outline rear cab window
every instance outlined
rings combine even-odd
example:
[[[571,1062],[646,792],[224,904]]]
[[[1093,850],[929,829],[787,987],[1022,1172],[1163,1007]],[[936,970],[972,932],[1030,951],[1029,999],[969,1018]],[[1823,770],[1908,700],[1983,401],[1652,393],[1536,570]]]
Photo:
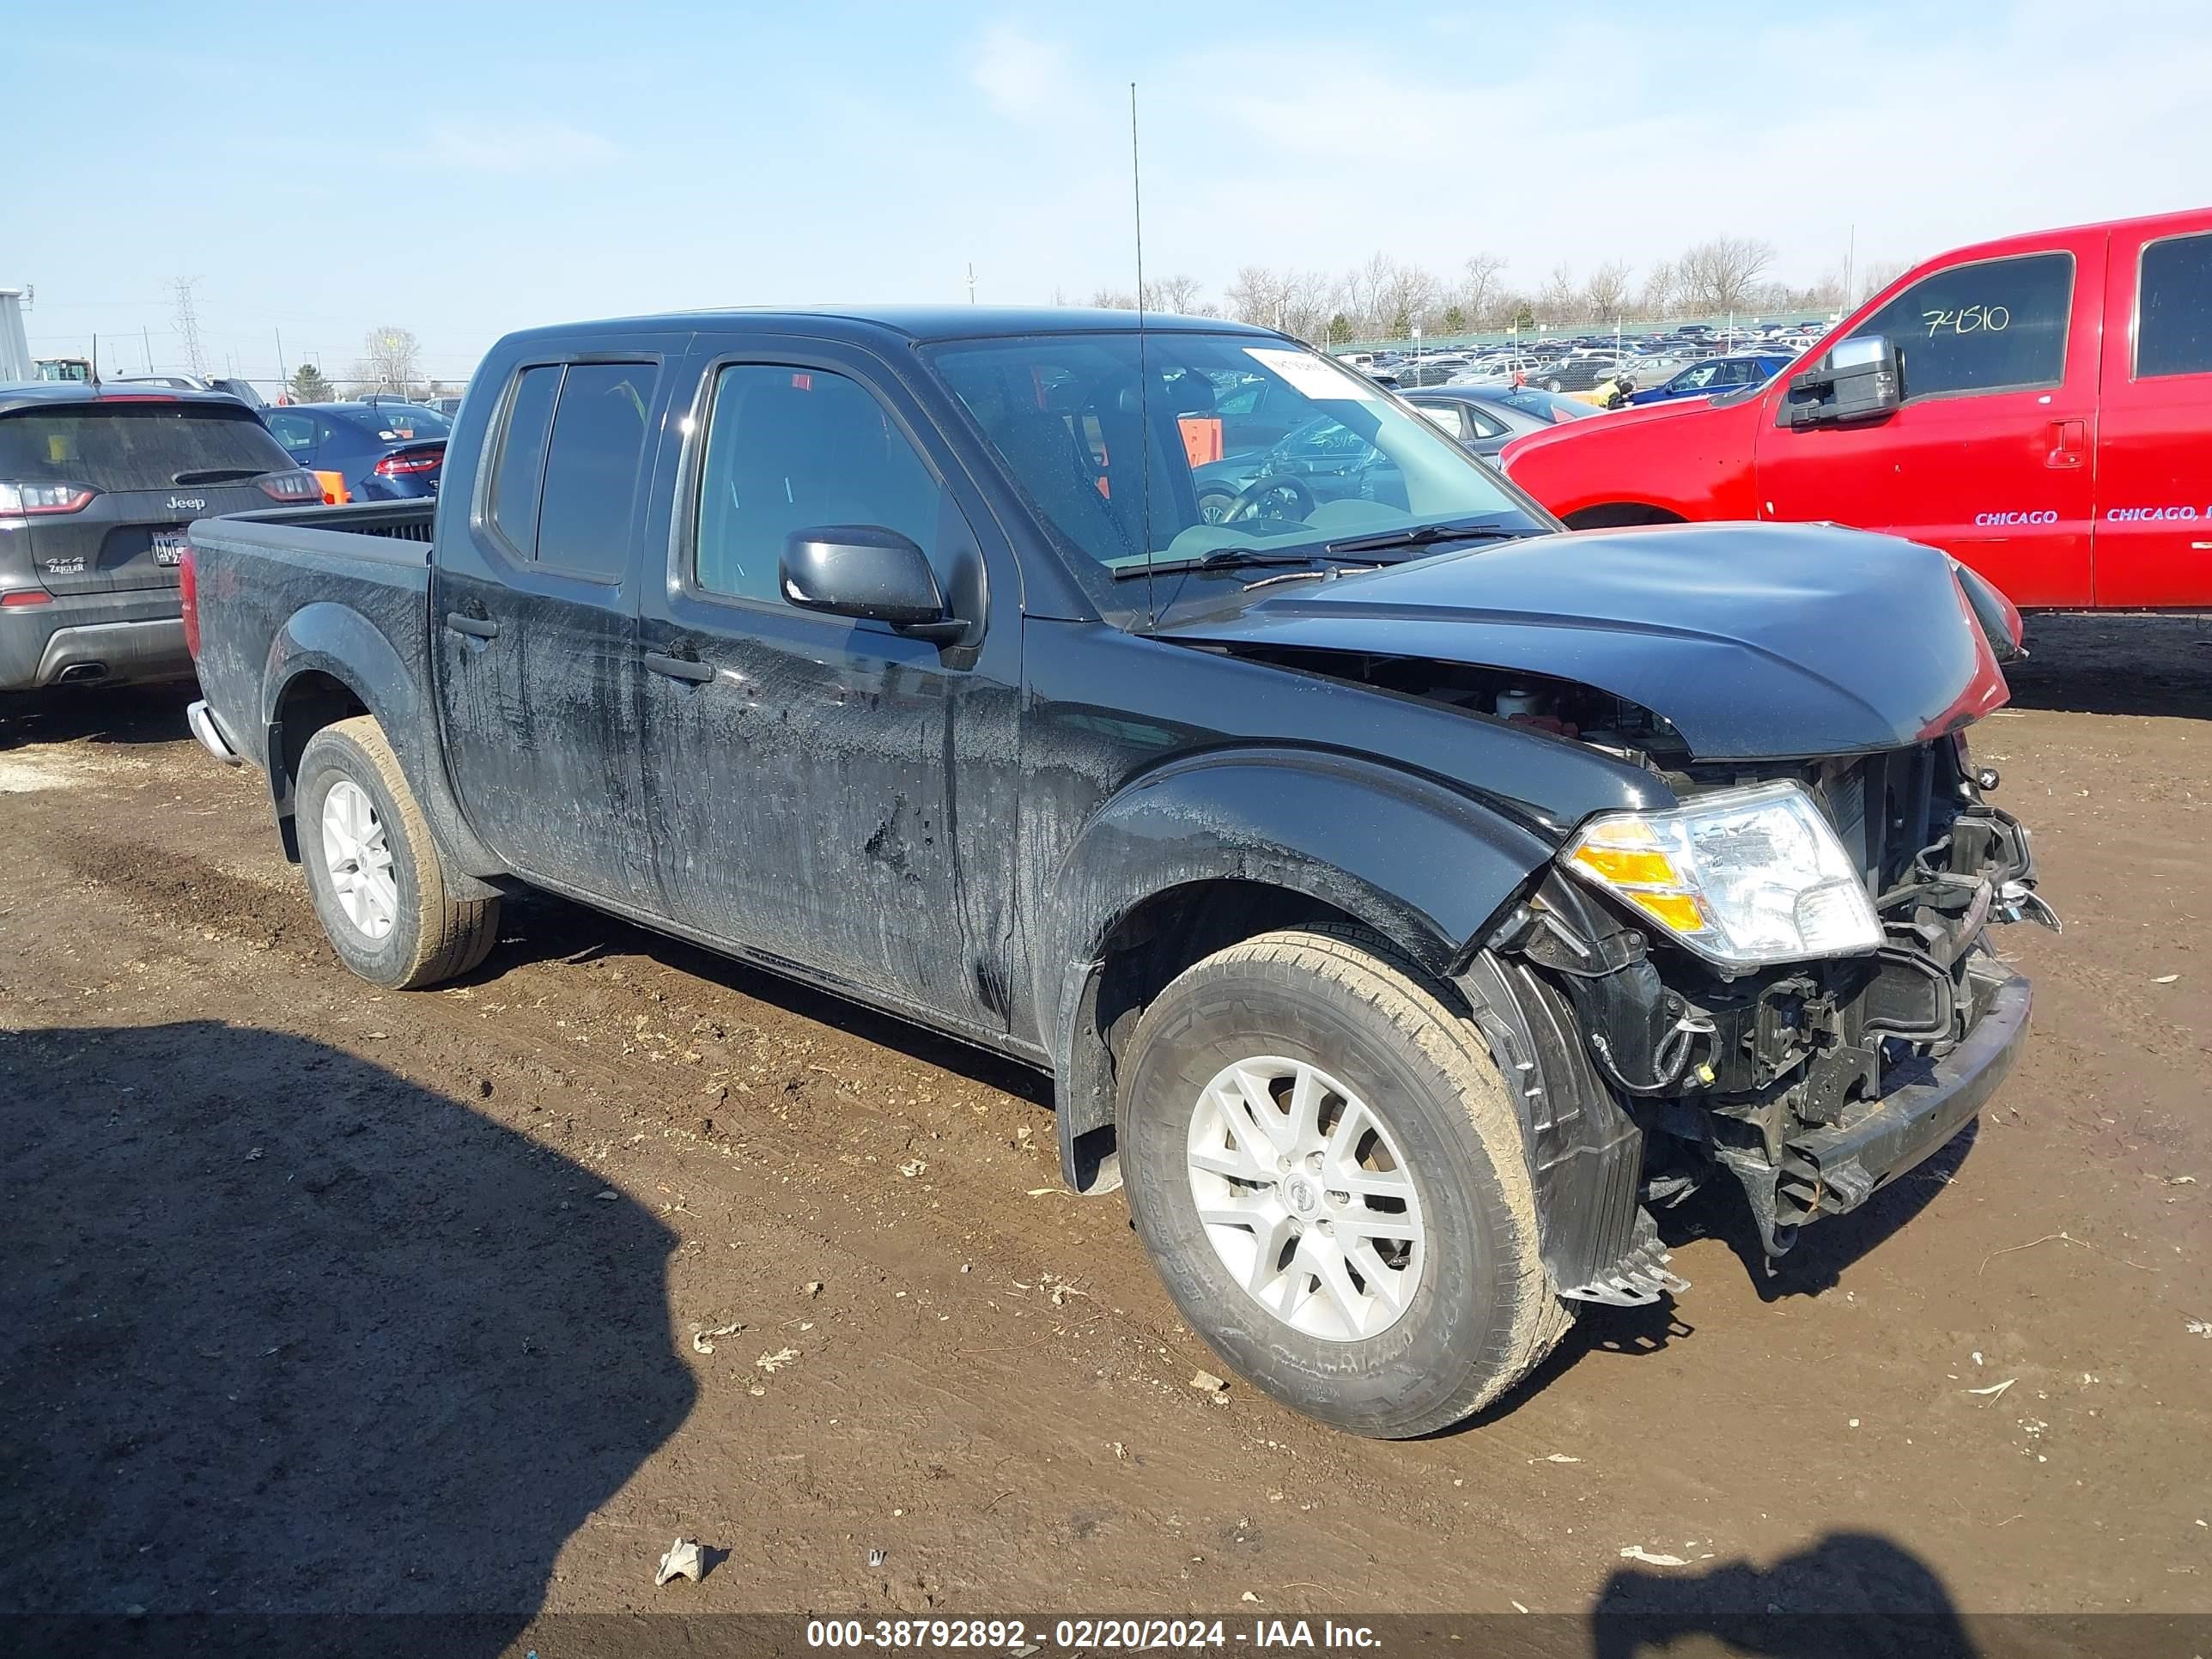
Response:
[[[619,583],[628,568],[635,501],[648,446],[659,368],[652,362],[538,364],[524,368],[515,380],[505,413],[488,494],[486,520],[513,555],[561,573],[608,584]]]
[[[242,480],[292,467],[292,459],[250,410],[217,405],[112,399],[93,404],[24,408],[0,416],[0,478],[19,483],[74,483],[108,493],[170,489],[182,484]]]
[[[2147,244],[2141,252],[2135,377],[2139,380],[2212,373],[2212,232],[2166,238]]]

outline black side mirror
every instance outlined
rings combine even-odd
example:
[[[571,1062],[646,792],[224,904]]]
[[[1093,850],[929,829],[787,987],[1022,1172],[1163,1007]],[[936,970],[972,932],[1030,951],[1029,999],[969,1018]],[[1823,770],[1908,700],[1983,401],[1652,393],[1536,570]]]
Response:
[[[1894,343],[1886,335],[1862,335],[1840,342],[1823,356],[1819,363],[1791,379],[1780,409],[1778,423],[1797,428],[1884,419],[1899,406],[1903,398],[1900,359]]]
[[[787,601],[800,608],[889,623],[897,629],[927,638],[957,639],[966,625],[950,617],[933,570],[922,550],[909,538],[880,526],[832,525],[793,531],[787,536],[778,573],[781,589]]]

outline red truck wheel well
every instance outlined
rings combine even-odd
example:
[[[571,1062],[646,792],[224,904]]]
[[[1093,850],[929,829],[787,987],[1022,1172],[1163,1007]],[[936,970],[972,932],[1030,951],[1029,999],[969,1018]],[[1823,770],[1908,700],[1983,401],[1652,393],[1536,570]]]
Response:
[[[1563,515],[1563,520],[1571,529],[1578,530],[1686,522],[1681,514],[1660,507],[1637,502],[1610,502],[1587,507]]]

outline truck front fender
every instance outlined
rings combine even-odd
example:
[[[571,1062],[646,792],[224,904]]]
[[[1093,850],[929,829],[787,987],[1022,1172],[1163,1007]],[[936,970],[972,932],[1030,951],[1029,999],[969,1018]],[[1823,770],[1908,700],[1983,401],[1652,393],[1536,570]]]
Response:
[[[1077,1140],[1113,1122],[1114,1088],[1097,1005],[1104,960],[1124,920],[1176,890],[1231,882],[1279,890],[1355,918],[1436,975],[1449,973],[1489,922],[1556,850],[1537,833],[1484,802],[1401,769],[1338,753],[1245,748],[1186,757],[1144,775],[1100,808],[1060,862],[1042,895],[1034,1005],[1051,1016],[1044,1036],[1052,1054],[1064,1167],[1079,1190],[1110,1187],[1112,1174],[1083,1167]]]
[[[461,815],[437,748],[438,725],[420,674],[380,629],[358,611],[340,603],[319,600],[290,615],[272,641],[262,680],[261,709],[272,803],[289,855],[296,858],[293,765],[307,737],[332,717],[325,696],[304,695],[333,682],[378,721],[439,841],[450,884],[464,897],[489,897],[495,890],[474,878],[504,872],[495,856],[484,848]]]

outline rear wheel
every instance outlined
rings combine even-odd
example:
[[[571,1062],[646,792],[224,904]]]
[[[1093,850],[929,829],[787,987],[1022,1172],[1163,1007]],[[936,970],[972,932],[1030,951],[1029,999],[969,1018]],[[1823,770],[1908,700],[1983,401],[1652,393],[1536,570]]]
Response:
[[[1267,934],[1210,957],[1176,980],[1145,1012],[1124,1060],[1121,1138],[1135,1224],[1178,1308],[1233,1370],[1291,1407],[1357,1434],[1401,1438],[1446,1427],[1493,1400],[1532,1368],[1571,1322],[1538,1260],[1534,1198],[1517,1120],[1502,1081],[1475,1033],[1412,965],[1331,933]]]
[[[386,988],[410,989],[431,986],[480,965],[497,938],[498,899],[460,900],[448,896],[434,840],[383,732],[372,717],[358,716],[323,727],[306,744],[298,769],[296,819],[301,854],[315,909],[335,952],[356,975]]]

